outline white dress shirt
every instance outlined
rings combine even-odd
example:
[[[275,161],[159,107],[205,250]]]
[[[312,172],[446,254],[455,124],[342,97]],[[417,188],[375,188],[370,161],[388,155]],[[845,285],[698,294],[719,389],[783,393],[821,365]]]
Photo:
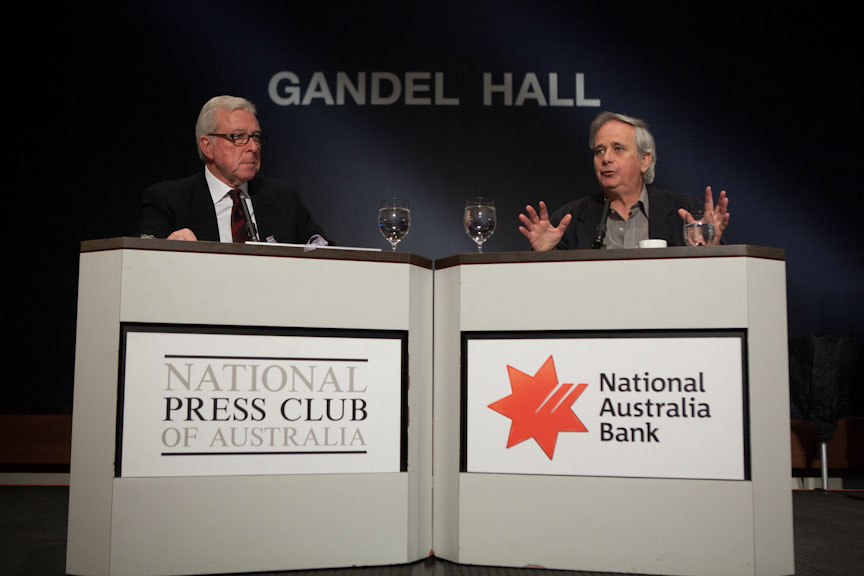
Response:
[[[231,214],[233,206],[233,201],[228,193],[234,188],[232,188],[217,178],[210,172],[209,167],[205,166],[205,176],[214,205],[219,232],[220,242],[232,243],[233,239],[231,228]],[[237,189],[241,190],[241,198],[246,204],[253,222],[257,225],[252,204],[248,194],[248,183],[244,183]]]

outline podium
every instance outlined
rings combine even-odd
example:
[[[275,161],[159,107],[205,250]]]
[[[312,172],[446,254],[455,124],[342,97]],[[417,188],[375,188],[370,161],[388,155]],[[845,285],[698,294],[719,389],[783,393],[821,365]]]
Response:
[[[744,246],[460,255],[435,261],[400,253],[120,238],[83,243],[81,253],[67,556],[67,572],[74,575],[203,574],[402,564],[430,554],[463,564],[656,574],[781,575],[794,572],[792,513],[784,253],[778,249]]]
[[[462,255],[435,261],[434,470],[433,538],[436,556],[466,564],[657,574],[779,575],[794,573],[789,441],[789,413],[784,252],[780,250],[745,246]],[[549,396],[532,399],[525,391],[525,381],[548,383]],[[560,419],[552,435],[538,424],[540,412]]]
[[[402,253],[320,249],[308,252],[292,247],[120,238],[83,242],[81,252],[67,558],[68,574],[198,574],[407,563],[427,556],[431,546],[432,262]],[[341,347],[322,357],[322,345]],[[142,365],[156,376],[138,377]]]

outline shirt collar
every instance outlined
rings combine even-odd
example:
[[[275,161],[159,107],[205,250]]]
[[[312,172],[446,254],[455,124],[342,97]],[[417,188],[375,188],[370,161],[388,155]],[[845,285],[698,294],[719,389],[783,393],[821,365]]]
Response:
[[[205,177],[214,205],[224,198],[231,190],[236,189],[229,186],[220,180],[210,171],[209,166],[205,166]],[[245,198],[249,198],[248,191],[248,183],[242,183],[237,189],[241,190],[241,196]]]
[[[643,183],[642,190],[638,201],[641,205],[646,217],[648,217],[649,213],[649,203],[647,190],[647,186]]]
[[[642,189],[639,197],[636,202],[629,207],[631,213],[634,206],[639,206],[647,219],[649,212],[649,203],[647,189],[646,185],[643,183]],[[616,213],[614,209],[610,209],[610,214]]]

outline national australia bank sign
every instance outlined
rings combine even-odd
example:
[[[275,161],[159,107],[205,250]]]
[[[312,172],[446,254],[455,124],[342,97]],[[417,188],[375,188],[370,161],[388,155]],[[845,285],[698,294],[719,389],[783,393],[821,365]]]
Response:
[[[471,98],[482,97],[482,106],[487,107],[497,106],[514,107],[533,106],[575,108],[598,108],[601,104],[601,99],[587,96],[585,74],[580,72],[563,74],[552,72],[544,74],[529,72],[522,74],[485,72],[479,75],[476,82],[460,91],[449,82],[445,73],[438,71],[413,71],[401,73],[386,71],[370,71],[325,73],[319,70],[306,77],[291,71],[279,71],[271,76],[268,85],[268,93],[271,101],[280,106],[305,106],[316,105],[339,106],[388,106],[401,104],[409,106],[461,106],[467,89]]]
[[[225,331],[156,330],[128,327],[124,332],[124,365],[121,381],[121,419],[118,428],[119,463],[118,475],[126,477],[395,472],[404,469],[403,453],[404,361],[404,335],[398,332],[379,335],[317,335],[247,334]]]
[[[528,333],[514,338],[482,333],[464,336],[463,429],[463,472],[736,480],[749,480],[749,458],[746,407],[745,331],[665,331],[657,333],[619,333],[612,336],[548,337]]]

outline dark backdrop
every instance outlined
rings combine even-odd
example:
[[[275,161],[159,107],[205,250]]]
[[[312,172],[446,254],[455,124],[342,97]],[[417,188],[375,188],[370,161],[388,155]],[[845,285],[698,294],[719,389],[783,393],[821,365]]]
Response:
[[[197,113],[208,97],[225,93],[246,96],[258,105],[260,123],[271,138],[263,154],[263,174],[295,182],[316,218],[340,245],[386,247],[376,228],[377,201],[384,196],[402,196],[412,203],[413,230],[399,248],[434,258],[475,249],[459,225],[464,197],[481,194],[496,198],[500,224],[486,251],[525,250],[516,219],[525,204],[545,200],[552,208],[596,190],[586,136],[591,118],[606,108],[647,119],[658,143],[657,185],[700,195],[706,184],[730,192],[732,221],[727,241],[785,248],[790,337],[823,332],[862,338],[862,262],[857,241],[862,146],[860,46],[852,16],[823,2],[781,7],[723,2],[644,4],[540,0],[517,2],[152,1],[143,3],[100,2],[39,4],[7,24],[16,31],[4,41],[7,65],[5,118],[10,122],[6,158],[14,163],[13,189],[7,189],[7,228],[16,233],[7,245],[5,379],[0,396],[0,411],[61,412],[71,409],[79,242],[136,233],[140,193],[147,184],[200,171],[193,133]],[[305,89],[314,72],[323,72],[334,90],[336,72],[445,73],[445,97],[460,97],[460,106],[327,105],[320,98],[305,106],[279,106],[267,95],[270,78],[280,70],[296,73]],[[575,73],[585,74],[585,97],[601,100],[601,107],[541,106],[534,97],[525,106],[482,105],[482,75],[486,71],[500,84],[506,71],[513,74],[514,99],[525,74],[534,73],[548,100],[548,73],[558,74],[560,98],[573,98]],[[861,412],[861,391],[849,410]]]

